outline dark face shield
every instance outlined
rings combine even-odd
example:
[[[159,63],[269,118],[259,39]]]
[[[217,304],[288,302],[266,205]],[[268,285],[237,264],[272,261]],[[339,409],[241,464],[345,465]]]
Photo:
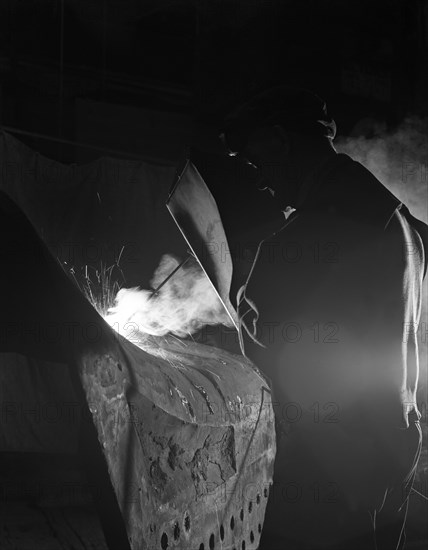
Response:
[[[246,148],[248,143],[248,138],[253,131],[269,127],[280,126],[286,131],[315,138],[321,137],[333,140],[336,133],[336,125],[333,119],[328,115],[325,101],[315,94],[307,90],[284,86],[280,86],[263,92],[255,96],[250,100],[236,108],[224,118],[221,139],[229,156],[245,155]],[[249,159],[251,163],[255,159]]]
[[[248,128],[241,128],[233,129],[233,128],[222,131],[219,136],[224,146],[226,151],[229,156],[237,156],[242,153],[245,149],[248,141],[248,136],[251,130]]]
[[[336,134],[336,125],[334,119],[327,119],[325,120],[310,121],[306,120],[273,120],[262,126],[281,126],[286,132],[287,130],[301,135],[314,136],[319,136],[333,140]],[[224,146],[226,151],[229,156],[237,156],[245,150],[248,142],[248,138],[252,131],[258,129],[258,127],[243,126],[239,128],[233,128],[224,130],[219,136]]]
[[[242,132],[223,132],[218,135],[223,145],[227,155],[231,157],[236,157],[240,161],[249,166],[257,170],[257,165],[249,159],[245,157],[242,153],[245,149],[247,145],[248,139],[248,132],[240,131]]]

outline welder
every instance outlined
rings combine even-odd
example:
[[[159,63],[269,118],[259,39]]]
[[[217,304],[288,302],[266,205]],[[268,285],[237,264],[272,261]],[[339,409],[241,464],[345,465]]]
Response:
[[[405,205],[359,163],[334,149],[335,123],[328,115],[325,102],[312,92],[280,86],[259,94],[227,115],[221,137],[228,153],[257,170],[259,188],[271,194],[285,220],[281,229],[261,242],[249,276],[240,289],[237,300],[242,350],[265,374],[272,391],[276,419],[277,449],[274,474],[260,547],[265,550],[359,549],[403,549],[405,541],[404,529],[409,497],[421,448],[420,414],[417,407],[418,361],[417,327],[420,319],[422,283],[426,271],[427,225],[413,217]]]

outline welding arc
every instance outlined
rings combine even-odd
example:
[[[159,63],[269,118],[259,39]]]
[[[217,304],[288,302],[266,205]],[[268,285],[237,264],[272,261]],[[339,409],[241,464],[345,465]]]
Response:
[[[154,289],[148,299],[152,299],[159,291],[170,279],[173,275],[189,261],[192,256],[192,255],[188,254],[190,255],[182,261],[162,282],[156,289]]]

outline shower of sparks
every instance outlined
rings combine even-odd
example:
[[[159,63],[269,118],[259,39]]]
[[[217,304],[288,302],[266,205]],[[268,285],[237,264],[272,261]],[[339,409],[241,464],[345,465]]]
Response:
[[[183,338],[193,339],[193,335],[205,325],[223,324],[231,327],[231,321],[206,276],[195,259],[190,260],[179,270],[153,295],[153,288],[157,289],[166,278],[180,263],[179,259],[169,255],[164,255],[150,282],[152,289],[128,288],[121,288],[121,282],[124,278],[120,265],[120,259],[123,251],[123,247],[116,262],[109,266],[102,263],[96,268],[87,265],[82,268],[80,273],[73,267],[69,267],[65,261],[64,266],[90,303],[110,326],[122,336],[149,353],[161,357],[174,367],[180,368],[181,363],[172,352],[165,349],[188,347]]]

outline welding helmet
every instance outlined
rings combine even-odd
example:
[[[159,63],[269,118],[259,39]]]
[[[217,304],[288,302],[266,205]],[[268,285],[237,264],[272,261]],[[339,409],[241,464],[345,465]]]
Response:
[[[336,133],[336,125],[333,119],[328,116],[326,104],[319,96],[305,89],[295,88],[284,86],[279,86],[260,93],[234,109],[226,116],[220,133],[220,137],[230,156],[235,156],[244,150],[250,133],[259,128],[279,125],[285,129],[296,133],[313,137],[323,137],[333,141]]]

